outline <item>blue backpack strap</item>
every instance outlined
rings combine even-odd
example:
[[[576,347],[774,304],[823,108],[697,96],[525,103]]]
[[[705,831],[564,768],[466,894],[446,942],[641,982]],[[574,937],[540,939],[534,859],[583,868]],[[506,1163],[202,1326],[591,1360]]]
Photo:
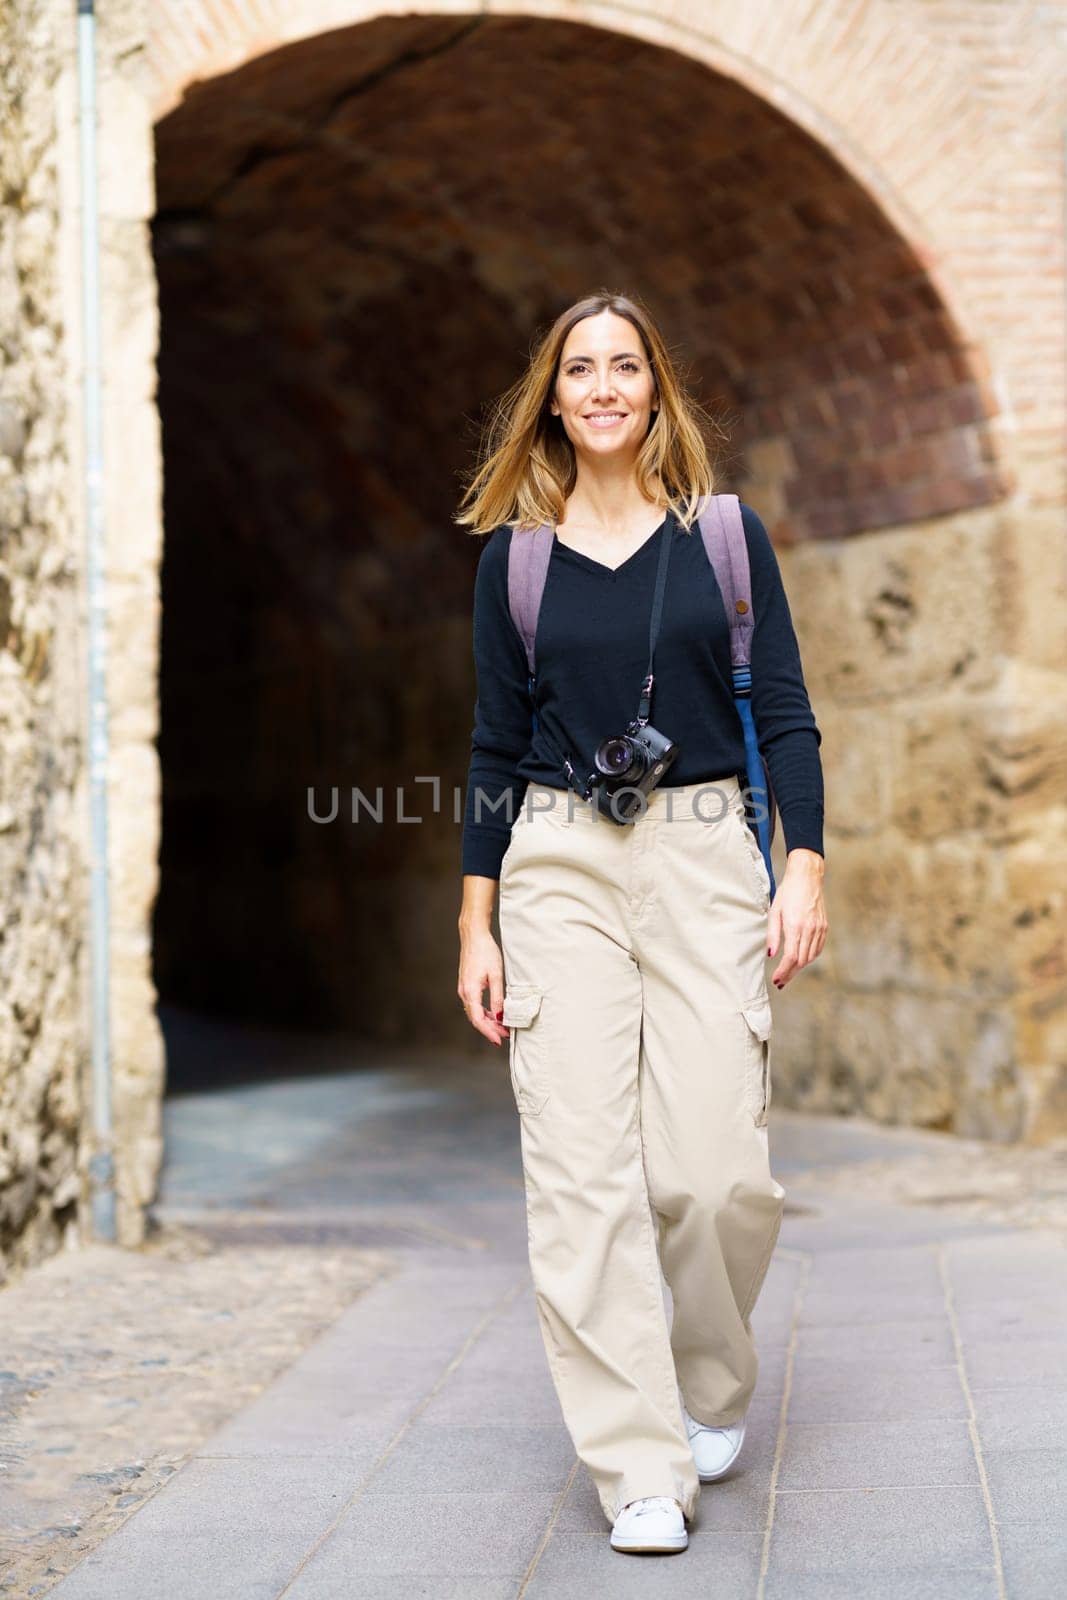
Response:
[[[696,508],[703,543],[723,598],[730,631],[734,701],[742,723],[745,743],[747,785],[750,797],[766,815],[750,823],[757,837],[769,878],[772,900],[776,890],[770,849],[776,830],[777,808],[768,767],[760,751],[751,704],[751,654],[755,617],[752,601],[750,568],[739,495],[719,494],[702,497]]]

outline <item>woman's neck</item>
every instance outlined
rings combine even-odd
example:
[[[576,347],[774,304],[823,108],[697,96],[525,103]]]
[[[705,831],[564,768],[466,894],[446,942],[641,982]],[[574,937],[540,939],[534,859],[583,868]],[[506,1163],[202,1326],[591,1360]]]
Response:
[[[642,530],[647,534],[653,532],[663,520],[667,508],[666,499],[651,501],[645,496],[631,474],[627,479],[599,479],[577,483],[566,503],[564,517],[557,528],[603,541],[631,539]]]

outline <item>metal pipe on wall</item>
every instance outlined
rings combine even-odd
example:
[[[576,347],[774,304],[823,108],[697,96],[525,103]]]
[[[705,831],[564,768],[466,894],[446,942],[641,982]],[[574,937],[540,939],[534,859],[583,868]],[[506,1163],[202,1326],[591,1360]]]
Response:
[[[114,1242],[117,1235],[111,1070],[108,832],[107,592],[104,551],[101,349],[96,124],[96,39],[93,0],[78,0],[79,155],[81,187],[81,242],[85,507],[86,515],[86,586],[87,604],[88,754],[90,814],[91,1080],[93,1148],[89,1163],[91,1228],[94,1237]]]

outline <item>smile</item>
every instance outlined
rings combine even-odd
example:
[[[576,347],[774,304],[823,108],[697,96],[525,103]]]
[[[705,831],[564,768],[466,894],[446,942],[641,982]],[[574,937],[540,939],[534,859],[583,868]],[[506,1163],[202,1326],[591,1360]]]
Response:
[[[585,420],[593,426],[601,428],[609,427],[624,419],[624,414],[615,412],[611,413],[586,415]]]

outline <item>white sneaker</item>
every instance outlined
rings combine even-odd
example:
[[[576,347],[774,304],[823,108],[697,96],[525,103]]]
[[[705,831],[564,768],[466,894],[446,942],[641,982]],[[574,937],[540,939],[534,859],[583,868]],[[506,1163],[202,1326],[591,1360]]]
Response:
[[[682,1412],[699,1479],[703,1482],[711,1482],[723,1476],[736,1461],[745,1436],[745,1418],[730,1426],[710,1426],[701,1424],[691,1417],[683,1403]]]
[[[616,1518],[610,1538],[612,1549],[631,1553],[677,1553],[687,1548],[688,1536],[681,1504],[675,1499],[663,1495],[636,1499],[623,1508]]]

